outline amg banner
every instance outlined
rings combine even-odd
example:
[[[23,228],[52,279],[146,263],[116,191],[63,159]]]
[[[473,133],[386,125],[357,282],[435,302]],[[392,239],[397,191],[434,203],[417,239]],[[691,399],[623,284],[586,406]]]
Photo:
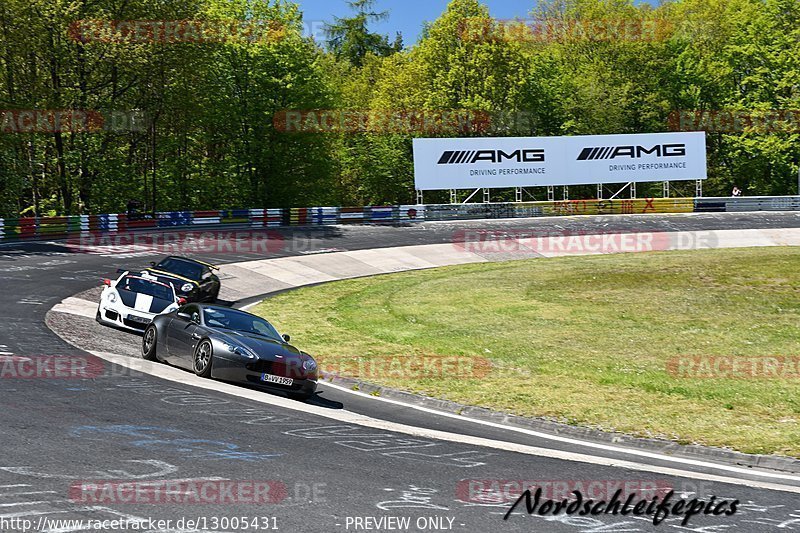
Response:
[[[707,178],[705,132],[668,133],[545,137],[417,139],[413,140],[416,190],[430,190],[512,187],[693,180]]]

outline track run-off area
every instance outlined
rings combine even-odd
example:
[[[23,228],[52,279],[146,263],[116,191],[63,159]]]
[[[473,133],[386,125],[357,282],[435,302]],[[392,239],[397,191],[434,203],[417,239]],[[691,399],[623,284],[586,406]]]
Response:
[[[248,530],[213,521],[214,517],[268,518],[259,525],[282,531],[402,530],[403,519],[409,519],[407,530],[498,531],[800,531],[800,475],[795,463],[660,443],[518,424],[514,420],[460,415],[436,409],[435,403],[363,394],[337,383],[321,382],[316,397],[307,403],[198,377],[177,369],[140,360],[140,337],[94,323],[100,278],[112,277],[118,268],[142,268],[166,250],[106,245],[75,247],[75,243],[57,242],[0,245],[0,273],[7,303],[0,312],[0,358],[90,357],[102,362],[102,370],[84,379],[0,379],[3,396],[4,451],[0,466],[0,519],[30,520],[43,531],[94,531],[83,523],[55,526],[49,520],[102,518],[152,526],[155,519],[172,522],[138,530],[179,532]],[[727,214],[632,215],[458,222],[428,222],[408,227],[376,226],[341,226],[268,230],[279,245],[256,251],[238,245],[186,254],[221,265],[222,301],[243,308],[274,292],[342,279],[449,265],[568,254],[636,251],[636,240],[658,250],[800,245],[800,216],[795,213],[731,213]],[[654,527],[652,517],[630,515],[528,515],[522,506],[504,522],[503,517],[520,493],[502,489],[524,481],[554,487],[598,487],[602,496],[621,484],[675,490],[675,498],[740,501],[738,511],[730,516],[700,513],[684,525],[681,517],[671,517]],[[129,502],[113,491],[103,494],[75,489],[90,482],[118,485],[132,480],[158,487],[167,481],[184,489],[191,483],[243,484],[257,479],[272,490],[267,502],[218,498],[200,505],[177,498],[159,498],[155,489]],[[463,236],[476,231],[513,240],[542,235],[548,244],[514,248],[513,252],[470,247]],[[565,236],[629,235],[583,251],[565,248]],[[212,519],[201,526],[191,520]],[[391,516],[401,522],[379,521]],[[303,339],[292,339],[302,349]]]

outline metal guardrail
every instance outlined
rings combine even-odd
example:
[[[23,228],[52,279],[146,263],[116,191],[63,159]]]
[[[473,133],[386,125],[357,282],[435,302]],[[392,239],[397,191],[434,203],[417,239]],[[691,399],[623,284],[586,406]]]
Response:
[[[717,212],[780,211],[800,211],[800,196],[782,196],[778,197],[652,198],[604,200],[603,199],[504,203],[405,205],[387,206],[282,208],[161,212],[152,217],[121,214],[79,215],[74,216],[13,218],[0,219],[0,242],[57,239],[89,233],[112,233],[176,229],[233,228],[266,228],[300,226],[321,226],[343,224],[400,224],[430,221],[518,218],[575,215]]]

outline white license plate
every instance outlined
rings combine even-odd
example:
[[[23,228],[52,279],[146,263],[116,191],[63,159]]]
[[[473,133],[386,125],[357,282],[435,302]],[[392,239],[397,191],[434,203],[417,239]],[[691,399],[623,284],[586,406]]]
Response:
[[[146,324],[150,323],[150,320],[146,318],[133,315],[128,315],[128,320],[139,323]]]
[[[263,382],[277,384],[287,386],[291,386],[293,383],[293,379],[289,378],[271,375],[267,374],[263,374],[261,378]]]

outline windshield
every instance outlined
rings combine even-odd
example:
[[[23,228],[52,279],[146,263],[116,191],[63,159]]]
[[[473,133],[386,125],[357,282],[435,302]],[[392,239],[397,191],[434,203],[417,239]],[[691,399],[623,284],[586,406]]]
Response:
[[[170,301],[174,301],[174,294],[171,288],[162,284],[131,276],[127,276],[118,283],[117,288],[137,293],[148,295],[158,299]]]
[[[155,268],[179,275],[186,278],[197,281],[201,280],[203,269],[201,265],[175,258],[166,258],[157,264]]]
[[[267,321],[258,317],[245,313],[232,310],[226,310],[215,308],[204,308],[204,315],[205,324],[212,327],[218,327],[238,331],[245,333],[261,335],[272,339],[283,343],[283,341],[276,329]]]

